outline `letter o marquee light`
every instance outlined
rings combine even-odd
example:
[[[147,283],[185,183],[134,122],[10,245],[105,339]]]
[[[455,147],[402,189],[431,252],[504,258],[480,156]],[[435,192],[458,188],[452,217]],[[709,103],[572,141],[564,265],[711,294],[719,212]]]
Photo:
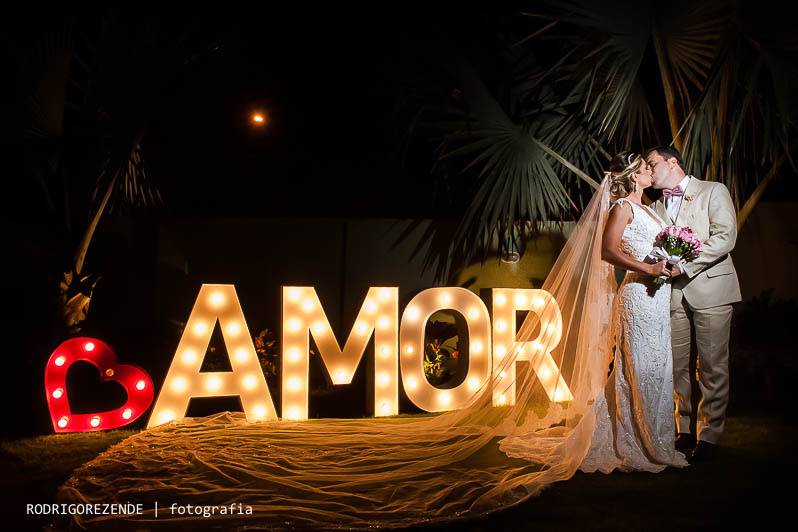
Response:
[[[56,432],[78,432],[103,430],[121,427],[133,422],[149,408],[153,399],[153,383],[147,372],[137,366],[129,364],[118,364],[116,354],[108,345],[98,339],[82,337],[68,340],[59,345],[51,355],[45,369],[45,390],[53,427]],[[89,362],[98,368],[101,380],[118,382],[126,391],[128,398],[124,405],[113,410],[89,414],[73,414],[70,409],[66,384],[67,373],[72,364],[79,361]]]
[[[427,289],[415,296],[408,305],[402,317],[400,329],[400,363],[403,385],[408,398],[417,406],[425,411],[436,412],[460,409],[466,407],[488,383],[491,373],[491,348],[490,319],[487,308],[479,297],[468,289],[457,287]],[[464,381],[459,385],[450,389],[443,389],[433,386],[426,378],[423,365],[425,326],[430,316],[440,309],[452,309],[463,315],[468,326],[469,348],[469,369]]]

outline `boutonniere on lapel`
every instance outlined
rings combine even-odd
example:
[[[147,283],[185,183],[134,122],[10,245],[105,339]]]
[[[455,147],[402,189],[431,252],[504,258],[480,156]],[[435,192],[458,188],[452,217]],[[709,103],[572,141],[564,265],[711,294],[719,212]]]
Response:
[[[684,195],[684,200],[690,202],[688,201],[692,201],[694,199],[693,195],[692,195],[688,193]]]

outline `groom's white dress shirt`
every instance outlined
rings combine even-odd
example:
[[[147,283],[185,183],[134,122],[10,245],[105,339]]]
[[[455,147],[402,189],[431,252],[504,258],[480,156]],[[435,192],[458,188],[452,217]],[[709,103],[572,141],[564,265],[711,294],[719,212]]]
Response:
[[[664,198],[666,210],[668,215],[674,223],[683,200],[685,196],[681,196],[673,196]],[[677,186],[679,186],[683,193],[684,193],[692,176],[690,175],[686,175]]]

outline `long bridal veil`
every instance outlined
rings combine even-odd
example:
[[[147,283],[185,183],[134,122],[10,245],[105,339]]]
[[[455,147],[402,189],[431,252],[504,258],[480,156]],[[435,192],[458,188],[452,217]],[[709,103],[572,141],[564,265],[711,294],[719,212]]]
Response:
[[[244,526],[349,528],[394,527],[480,515],[521,502],[552,483],[572,477],[588,451],[594,426],[593,402],[606,380],[613,347],[611,320],[615,282],[612,267],[601,260],[601,234],[608,208],[608,189],[606,178],[587,206],[542,288],[552,295],[562,313],[562,335],[550,354],[569,392],[551,402],[551,388],[543,385],[540,356],[517,364],[520,349],[508,353],[493,371],[493,381],[467,408],[438,415],[367,419],[290,421],[246,423],[242,415],[228,413],[167,424],[137,434],[121,442],[77,470],[58,493],[60,502],[142,502],[145,514],[129,518],[137,521],[197,518],[189,512],[173,513],[170,504],[229,507],[224,514],[217,509],[202,521],[216,520],[220,526]],[[541,339],[542,345],[556,340],[541,331],[541,317],[548,314],[550,302],[541,311],[528,314],[517,335],[517,340]],[[493,406],[493,389],[512,364],[516,364],[515,402],[507,401],[508,406]],[[110,516],[83,518],[83,525],[103,524]],[[244,514],[238,504],[252,506],[252,515]],[[162,508],[159,517],[154,514],[155,501]]]

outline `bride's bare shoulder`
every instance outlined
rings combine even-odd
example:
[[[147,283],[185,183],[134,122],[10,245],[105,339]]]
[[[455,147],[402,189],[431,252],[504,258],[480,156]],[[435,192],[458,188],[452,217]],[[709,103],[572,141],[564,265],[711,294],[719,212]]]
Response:
[[[618,223],[622,221],[626,224],[630,223],[634,217],[634,212],[630,202],[624,198],[616,200],[610,205],[609,214],[609,223]]]

